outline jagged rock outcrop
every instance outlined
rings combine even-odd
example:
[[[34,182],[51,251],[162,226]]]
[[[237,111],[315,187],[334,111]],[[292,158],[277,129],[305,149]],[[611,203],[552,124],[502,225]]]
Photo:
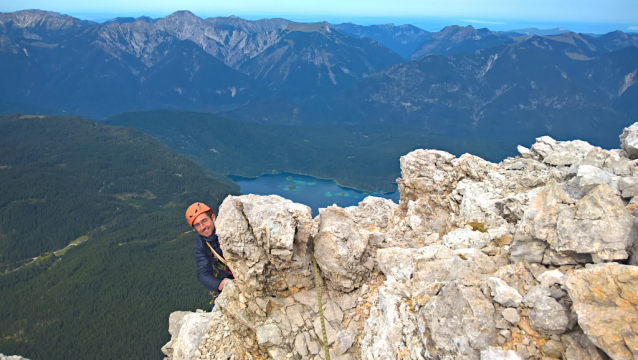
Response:
[[[216,224],[222,247],[237,279],[227,284],[210,317],[210,327],[193,353],[195,359],[231,359],[318,359],[324,357],[318,305],[311,259],[316,258],[324,293],[321,305],[325,316],[327,341],[332,359],[638,359],[638,268],[636,264],[637,229],[635,187],[638,183],[636,163],[625,150],[604,150],[580,141],[559,142],[543,136],[529,149],[519,147],[520,156],[495,164],[467,154],[458,158],[438,150],[417,150],[401,158],[402,178],[397,180],[401,193],[400,204],[370,196],[353,208],[327,207],[313,219],[309,208],[275,196],[230,196],[222,203]],[[624,148],[629,135],[621,138]]]
[[[609,263],[590,267],[584,270],[579,270],[565,282],[566,287],[571,298],[574,303],[574,309],[578,317],[579,325],[595,345],[603,350],[614,359],[634,359],[638,358],[638,296],[638,267],[621,265],[614,263]]]
[[[25,358],[17,355],[7,356],[0,353],[0,360],[29,360]]]

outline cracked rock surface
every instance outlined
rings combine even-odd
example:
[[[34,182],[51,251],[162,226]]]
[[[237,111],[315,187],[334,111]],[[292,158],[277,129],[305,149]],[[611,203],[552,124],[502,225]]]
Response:
[[[320,305],[325,317],[327,341],[331,359],[638,359],[638,277],[637,258],[638,172],[633,148],[635,124],[621,136],[622,149],[604,150],[579,140],[563,142],[544,136],[529,148],[519,147],[520,155],[495,164],[468,154],[458,157],[439,150],[415,150],[401,158],[402,177],[396,180],[401,193],[400,203],[369,196],[356,207],[327,207],[313,218],[309,207],[275,196],[228,196],[220,207],[216,224],[221,246],[236,279],[226,284],[213,312],[196,314],[207,329],[197,332],[190,329],[189,314],[171,314],[171,341],[162,349],[169,359],[323,359],[324,355],[319,312]],[[311,258],[317,259],[323,295],[318,305]],[[187,341],[179,339],[198,333]]]

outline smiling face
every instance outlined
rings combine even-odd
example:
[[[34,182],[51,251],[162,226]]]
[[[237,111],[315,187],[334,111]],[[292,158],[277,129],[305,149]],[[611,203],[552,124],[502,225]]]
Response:
[[[215,221],[215,215],[212,215],[207,212],[205,212],[198,215],[193,222],[193,228],[201,235],[207,238],[211,238],[215,228],[214,219]]]

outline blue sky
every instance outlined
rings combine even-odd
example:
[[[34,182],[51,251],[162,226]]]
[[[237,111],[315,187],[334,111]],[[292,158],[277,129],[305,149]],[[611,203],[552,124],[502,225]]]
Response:
[[[396,24],[410,23],[430,31],[437,31],[447,24],[470,25],[477,27],[487,27],[493,30],[501,30],[528,27],[550,28],[561,27],[580,32],[605,32],[615,30],[638,31],[638,0],[456,0],[300,0],[226,0],[222,1],[214,0],[111,0],[107,1],[67,0],[0,0],[0,12],[9,12],[26,9],[39,9],[59,12],[86,19],[102,21],[118,16],[142,16],[162,17],[179,10],[189,10],[201,17],[227,16],[234,15],[249,19],[281,17],[296,21],[312,22],[325,20],[333,23],[350,22],[366,25],[392,22]]]

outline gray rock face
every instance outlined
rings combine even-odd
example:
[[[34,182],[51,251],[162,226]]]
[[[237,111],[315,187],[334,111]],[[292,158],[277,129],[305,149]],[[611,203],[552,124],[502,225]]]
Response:
[[[336,207],[329,207],[319,215],[319,231],[315,239],[315,255],[318,264],[325,275],[328,282],[328,288],[348,292],[360,287],[365,276],[369,274],[375,263],[365,254],[368,246],[368,237],[363,234],[361,229],[348,215],[344,210]]]
[[[579,324],[591,341],[614,359],[636,359],[638,355],[638,346],[636,330],[638,326],[638,313],[636,309],[638,302],[638,268],[634,266],[627,266],[614,263],[608,263],[577,271],[565,281],[565,285],[574,304],[574,309],[578,317]]]
[[[632,198],[638,195],[638,177],[624,177],[619,180],[618,187],[621,192],[622,197],[627,198]]]
[[[439,351],[448,354],[457,352],[468,358],[478,359],[479,351],[488,347],[495,337],[494,307],[490,301],[476,288],[462,286],[456,283],[451,283],[442,288],[441,293],[424,306],[422,314],[423,323],[429,330],[429,335],[436,345]]]
[[[560,188],[556,182],[552,181],[536,196],[519,225],[511,252],[513,261],[542,262],[548,264],[563,265],[589,261],[588,255],[596,262],[628,259],[628,250],[630,250],[636,240],[635,219],[626,209],[619,197],[615,195],[607,184],[598,185],[588,194],[576,203]]]
[[[567,193],[562,190],[556,181],[550,181],[546,187],[533,199],[523,218],[519,223],[512,247],[511,251],[512,261],[524,261],[540,263],[543,259],[543,255],[549,243],[555,243],[557,237],[556,228],[560,212],[567,208],[568,205],[574,203]]]
[[[570,252],[582,254],[591,254],[594,262],[621,260],[627,259],[628,255],[627,251],[636,240],[635,218],[630,215],[620,200],[605,183],[598,186],[572,207],[567,208],[559,214],[557,228],[557,237],[548,241],[553,249],[560,252]]]
[[[220,207],[219,215],[216,221],[217,232],[224,255],[237,279],[247,286],[246,290],[262,292],[284,291],[293,288],[307,288],[313,285],[310,256],[308,246],[308,237],[316,233],[316,225],[312,220],[310,208],[276,196],[264,196],[249,195],[240,197],[227,197]]]
[[[190,312],[173,312],[169,318],[169,332],[173,338],[162,348],[163,353],[174,360],[187,360],[192,358],[199,347],[199,344],[210,327],[212,322],[215,317],[214,313],[208,313],[200,312],[196,313]]]
[[[609,185],[613,192],[619,195],[620,194],[619,187],[619,177],[600,168],[589,165],[579,165],[575,177],[567,183],[566,190],[573,199],[580,199],[600,184],[605,184]]]
[[[620,136],[621,145],[622,149],[626,151],[630,159],[638,159],[638,123],[634,123],[629,127],[624,129],[622,134]]]
[[[209,329],[194,352],[194,359],[227,358],[319,359],[323,357],[319,305],[324,311],[328,349],[332,359],[541,359],[545,357],[571,359],[604,359],[606,354],[615,359],[636,359],[638,327],[635,323],[638,276],[634,267],[609,262],[619,260],[638,261],[635,222],[638,206],[634,196],[627,206],[620,195],[634,195],[636,165],[623,150],[603,150],[578,141],[562,143],[543,136],[529,149],[520,149],[522,156],[493,164],[467,154],[459,158],[437,150],[417,150],[401,158],[402,178],[397,180],[401,193],[400,205],[370,196],[358,205],[344,209],[334,206],[322,210],[314,220],[308,208],[276,196],[254,196],[228,197],[222,204],[216,224],[222,247],[237,279],[227,283],[209,322]],[[172,341],[162,350],[175,358],[174,343],[181,333],[188,315],[176,313],[171,318]],[[311,266],[313,254],[317,259],[323,291],[322,303],[318,305]],[[316,241],[314,254],[308,245],[311,237]]]

